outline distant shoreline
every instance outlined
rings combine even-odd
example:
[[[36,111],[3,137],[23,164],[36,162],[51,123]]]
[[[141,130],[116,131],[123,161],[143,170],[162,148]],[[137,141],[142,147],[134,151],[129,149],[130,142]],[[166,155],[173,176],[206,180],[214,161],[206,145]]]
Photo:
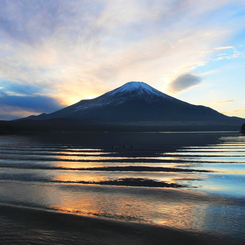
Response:
[[[119,124],[114,123],[108,124],[99,123],[91,122],[86,122],[78,120],[62,119],[57,119],[55,120],[34,120],[0,121],[0,135],[7,134],[20,134],[37,133],[68,133],[99,132],[150,132],[171,131],[175,132],[186,131],[239,131],[241,130],[241,122],[234,123],[220,122],[174,122],[166,122],[154,124],[149,122],[136,122],[124,124],[123,123]]]

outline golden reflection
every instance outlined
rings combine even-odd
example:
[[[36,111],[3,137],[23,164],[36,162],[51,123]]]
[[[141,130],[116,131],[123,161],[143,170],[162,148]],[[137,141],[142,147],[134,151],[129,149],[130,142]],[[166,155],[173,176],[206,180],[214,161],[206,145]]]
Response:
[[[73,151],[68,151],[64,152],[58,152],[58,154],[70,156],[70,155],[74,156],[72,155],[83,156],[97,156],[104,155],[108,155],[108,152],[93,152],[89,151],[85,152]]]
[[[174,176],[172,176],[160,178],[159,181],[163,181],[169,184],[181,184],[181,181],[184,180],[185,182],[191,180],[200,180],[205,178],[205,176],[204,175],[192,174],[179,174],[179,173]]]
[[[202,226],[205,222],[205,211],[207,204],[203,204],[199,203],[197,206],[197,204],[187,203],[173,203],[165,204],[167,203],[164,203],[160,204],[155,206],[155,207],[161,215],[158,215],[154,220],[155,223],[166,226],[176,229],[203,231]]]
[[[202,231],[204,225],[206,221],[205,218],[208,207],[212,205],[212,202],[202,202],[202,199],[207,197],[206,194],[194,194],[188,190],[183,191],[170,189],[166,190],[162,189],[157,196],[153,196],[149,193],[157,189],[147,190],[140,188],[129,189],[124,187],[112,187],[106,191],[105,191],[104,187],[99,187],[94,190],[92,189],[83,188],[82,186],[75,185],[71,187],[59,190],[59,202],[52,206],[56,210],[63,212],[81,215],[90,215],[105,218],[119,219],[125,221],[131,221],[147,223],[153,223],[170,227],[177,229]]]
[[[99,153],[103,153],[102,149],[88,148],[68,148],[67,147],[66,152],[83,152],[81,153],[88,152]]]
[[[182,159],[182,157],[175,156],[171,156],[167,154],[165,152],[164,155],[166,154],[166,156],[162,157],[158,157],[159,160],[170,160],[174,162],[174,161],[178,161]]]
[[[92,182],[90,183],[94,182],[105,181],[107,178],[104,176],[91,175],[91,172],[88,173],[84,172],[82,174],[78,172],[79,173],[66,173],[68,172],[60,174],[55,175],[55,176],[54,180],[60,182]]]
[[[65,169],[70,168],[68,169],[72,169],[76,170],[74,169],[84,168],[84,169],[88,168],[95,167],[94,164],[95,163],[87,162],[56,162],[55,166],[59,168]]]
[[[157,173],[147,173],[143,175],[144,174],[137,174],[137,177],[143,177],[155,180],[161,182],[165,182],[169,184],[181,184],[182,179],[183,180],[185,181],[192,180],[200,180],[204,178],[206,178],[206,176],[202,174],[195,173],[169,172],[165,172],[163,173],[161,172]],[[128,177],[134,177],[134,175],[130,176]]]
[[[85,149],[69,149],[69,150],[61,152],[58,152],[59,155],[56,156],[58,159],[70,161],[76,161],[95,160],[93,161],[101,160],[106,158],[106,155],[111,154],[107,152],[101,152],[101,149],[96,149],[92,150],[88,149],[84,150]]]
[[[93,161],[101,160],[105,159],[105,156],[101,157],[96,155],[92,156],[82,155],[75,155],[63,154],[65,155],[61,155],[57,156],[58,159],[70,161],[86,161],[84,160],[89,161],[90,159],[90,161],[94,160]]]
[[[59,154],[61,154],[56,156],[57,159],[67,161],[67,162],[72,161],[91,162],[97,162],[102,161],[104,162],[108,160],[110,161],[113,160],[133,160],[131,161],[137,160],[139,164],[140,163],[138,160],[142,160],[143,163],[146,160],[152,161],[157,160],[155,161],[164,160],[179,160],[179,158],[175,157],[164,157],[152,156],[146,157],[142,156],[138,157],[126,156],[118,156],[114,154],[116,153],[110,152],[103,152],[102,154],[97,152],[81,153],[78,154],[74,152],[70,152],[64,151],[66,152],[59,152]]]

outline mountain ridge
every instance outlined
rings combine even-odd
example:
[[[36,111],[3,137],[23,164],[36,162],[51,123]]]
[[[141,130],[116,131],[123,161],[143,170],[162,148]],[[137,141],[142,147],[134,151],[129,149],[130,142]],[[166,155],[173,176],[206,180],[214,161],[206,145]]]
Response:
[[[244,123],[244,119],[240,118],[226,116],[208,107],[199,105],[195,105],[179,100],[160,91],[143,82],[129,82],[115,89],[105,93],[93,99],[87,100],[82,100],[74,104],[49,114],[41,114],[37,116],[31,116],[24,119],[35,121],[53,120],[54,119],[60,118],[73,120],[72,125],[75,122],[83,124],[88,124],[113,126],[134,127],[164,127],[174,125],[177,127],[185,127],[189,126],[189,128],[202,125],[205,129],[205,125],[210,128],[212,124],[217,129],[218,125],[227,126],[231,125],[239,127],[242,122]]]
[[[114,115],[123,112],[128,111],[127,116],[128,116],[127,120],[132,120],[129,118],[137,118],[131,112],[143,112],[145,120],[161,118],[170,120],[177,119],[179,114],[183,115],[185,113],[190,116],[194,112],[188,113],[187,110],[195,110],[194,114],[206,114],[208,110],[213,116],[225,118],[226,116],[210,108],[199,105],[193,105],[170,96],[159,91],[145,83],[141,82],[128,82],[120,87],[106,93],[93,99],[87,100],[82,100],[70,106],[49,114],[42,114],[34,118],[38,120],[55,118],[60,117],[78,119],[89,119],[96,118],[94,114],[101,114],[98,110],[108,110],[113,111],[114,118],[117,122]],[[146,111],[150,114],[159,114],[156,116],[148,117]],[[199,115],[195,119],[200,119]],[[103,121],[103,119],[98,116],[97,117]],[[201,113],[197,112],[202,109]],[[114,111],[116,107],[117,111]],[[112,121],[113,117],[110,117]],[[139,118],[141,121],[143,118]]]

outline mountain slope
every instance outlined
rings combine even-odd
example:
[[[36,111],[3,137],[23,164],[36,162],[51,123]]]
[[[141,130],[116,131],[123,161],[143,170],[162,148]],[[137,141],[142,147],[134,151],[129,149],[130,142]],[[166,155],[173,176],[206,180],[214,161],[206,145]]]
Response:
[[[84,100],[60,110],[50,114],[44,114],[34,117],[30,117],[30,119],[43,120],[57,118],[66,118],[84,120],[102,123],[134,123],[153,122],[157,123],[164,122],[178,123],[183,122],[207,122],[205,121],[219,122],[232,121],[233,119],[222,114],[208,107],[193,105],[179,100],[165,94],[142,82],[130,82],[118,88],[104,94],[94,99],[88,100]]]

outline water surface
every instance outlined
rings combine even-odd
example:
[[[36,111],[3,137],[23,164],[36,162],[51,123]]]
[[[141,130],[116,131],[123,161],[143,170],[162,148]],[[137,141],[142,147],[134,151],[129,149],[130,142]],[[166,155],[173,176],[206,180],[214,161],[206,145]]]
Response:
[[[9,135],[0,137],[0,203],[9,206],[14,206],[87,216],[107,218],[113,220],[162,225],[176,229],[211,234],[227,235],[241,239],[245,236],[245,137],[236,132],[161,132],[157,133],[93,133],[71,134],[27,135]]]

